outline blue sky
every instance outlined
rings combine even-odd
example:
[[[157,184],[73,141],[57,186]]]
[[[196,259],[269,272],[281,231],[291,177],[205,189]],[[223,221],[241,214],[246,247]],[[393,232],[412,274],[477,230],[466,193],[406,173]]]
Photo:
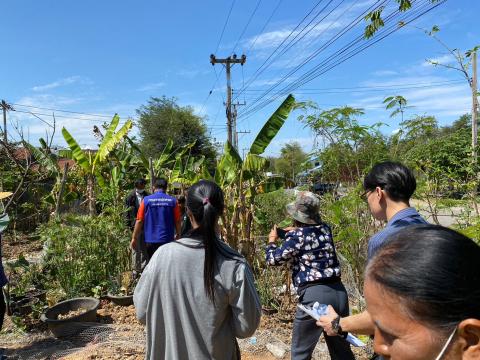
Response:
[[[252,109],[259,96],[314,53],[370,6],[386,2],[386,13],[390,12],[395,0],[325,0],[321,1],[261,0],[235,0],[222,38],[222,30],[233,1],[189,1],[185,2],[85,0],[81,2],[8,0],[3,2],[3,16],[0,25],[2,40],[0,98],[14,104],[15,112],[9,112],[9,132],[15,136],[13,125],[20,127],[33,144],[50,129],[44,122],[26,112],[31,111],[47,122],[52,122],[51,109],[106,115],[104,117],[55,111],[57,118],[56,144],[65,145],[59,131],[63,125],[85,146],[95,147],[95,140],[91,132],[93,125],[101,123],[117,111],[123,119],[136,116],[135,109],[146,103],[150,96],[175,96],[180,104],[192,106],[198,114],[204,116],[214,138],[223,142],[226,137],[224,100],[225,96],[225,73],[220,65],[211,66],[208,55],[215,53],[219,58],[230,55],[235,45],[237,55],[246,54],[247,61],[243,68],[237,64],[232,70],[233,88],[238,93],[246,83],[246,90],[240,93],[237,100],[248,103],[243,109]],[[344,105],[363,107],[367,113],[359,119],[364,124],[383,122],[389,124],[381,129],[388,134],[398,128],[399,119],[389,119],[389,113],[382,108],[382,100],[388,95],[404,95],[412,107],[406,115],[424,114],[435,115],[441,124],[447,124],[470,110],[471,102],[468,86],[459,72],[429,65],[425,59],[436,59],[447,64],[453,62],[440,45],[417,29],[407,26],[295,90],[296,99],[316,101],[323,109]],[[480,2],[469,0],[449,0],[411,24],[422,28],[440,27],[439,37],[452,48],[466,50],[480,43],[480,28],[478,21]],[[315,140],[293,114],[267,150],[268,154],[276,155],[284,143],[296,140],[309,152]],[[239,116],[238,130],[250,130],[251,134],[240,134],[240,151],[249,146],[264,122],[284,97],[280,95],[260,111]],[[293,83],[305,72],[323,61],[362,32],[365,24],[362,20],[342,37],[285,80],[277,89]],[[299,23],[303,24],[287,39],[301,39],[285,52],[279,47],[270,60],[275,59],[258,77],[254,77],[263,63]],[[425,0],[416,0],[419,7]],[[313,9],[312,13],[300,22]]]

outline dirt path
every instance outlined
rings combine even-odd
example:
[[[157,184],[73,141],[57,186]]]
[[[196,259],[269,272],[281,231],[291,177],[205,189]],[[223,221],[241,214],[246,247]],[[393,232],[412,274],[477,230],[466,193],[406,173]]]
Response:
[[[90,324],[74,337],[62,340],[53,338],[48,332],[42,331],[21,335],[7,332],[14,330],[13,324],[7,318],[6,334],[0,334],[0,342],[7,350],[6,354],[10,360],[34,359],[41,360],[59,359],[68,360],[144,360],[144,327],[136,320],[134,306],[124,307],[117,306],[107,301],[102,301],[101,306],[98,311],[98,326]],[[290,359],[290,354],[288,350],[291,335],[292,323],[286,322],[284,317],[271,315],[262,317],[261,325],[252,338],[240,340],[239,344],[242,351],[242,359],[256,360]],[[313,358],[317,360],[326,360],[330,358],[324,342],[320,341]],[[280,344],[285,350],[284,357],[275,357],[266,347],[270,344]],[[358,359],[368,359],[366,352],[362,350],[355,350]]]

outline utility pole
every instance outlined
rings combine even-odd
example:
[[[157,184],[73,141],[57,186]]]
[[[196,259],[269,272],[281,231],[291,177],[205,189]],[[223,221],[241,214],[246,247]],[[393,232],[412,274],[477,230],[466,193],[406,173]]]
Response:
[[[236,53],[224,59],[217,59],[214,54],[210,54],[210,62],[213,66],[218,63],[225,64],[226,68],[227,88],[227,93],[226,112],[227,122],[228,140],[232,145],[234,140],[232,108],[231,99],[232,101],[231,76],[231,66],[234,64],[238,64],[243,65],[246,61],[246,55],[242,55],[238,60]]]
[[[246,103],[245,102],[241,103],[237,102],[238,103],[232,104],[233,108],[232,115],[232,125],[234,137],[233,140],[233,146],[237,151],[238,153],[238,134],[241,133],[249,133],[249,131],[247,132],[239,132],[235,129],[237,129],[237,107],[246,105]]]
[[[477,85],[477,53],[475,50],[472,55],[473,56],[472,61],[472,69],[473,73],[472,80],[472,87],[471,85],[472,91],[472,152],[474,164],[475,166],[477,163],[477,152],[478,132],[478,128],[477,124],[478,120],[478,108]]]
[[[7,133],[7,121],[6,114],[7,110],[13,110],[13,108],[4,100],[2,100],[0,104],[3,110],[3,131],[4,139],[4,143],[6,146],[8,142]]]

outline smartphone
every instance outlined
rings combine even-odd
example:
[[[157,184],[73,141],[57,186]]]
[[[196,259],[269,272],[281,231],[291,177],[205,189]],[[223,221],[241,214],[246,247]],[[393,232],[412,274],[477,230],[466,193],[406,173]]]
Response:
[[[278,228],[276,228],[277,236],[281,239],[285,239],[287,231],[281,228],[276,227]]]

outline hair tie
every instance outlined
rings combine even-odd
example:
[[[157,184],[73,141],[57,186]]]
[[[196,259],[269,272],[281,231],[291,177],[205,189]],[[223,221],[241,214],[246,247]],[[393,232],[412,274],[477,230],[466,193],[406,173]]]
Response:
[[[207,205],[205,204],[210,203],[210,201],[208,197],[207,197],[203,199],[203,205]]]

